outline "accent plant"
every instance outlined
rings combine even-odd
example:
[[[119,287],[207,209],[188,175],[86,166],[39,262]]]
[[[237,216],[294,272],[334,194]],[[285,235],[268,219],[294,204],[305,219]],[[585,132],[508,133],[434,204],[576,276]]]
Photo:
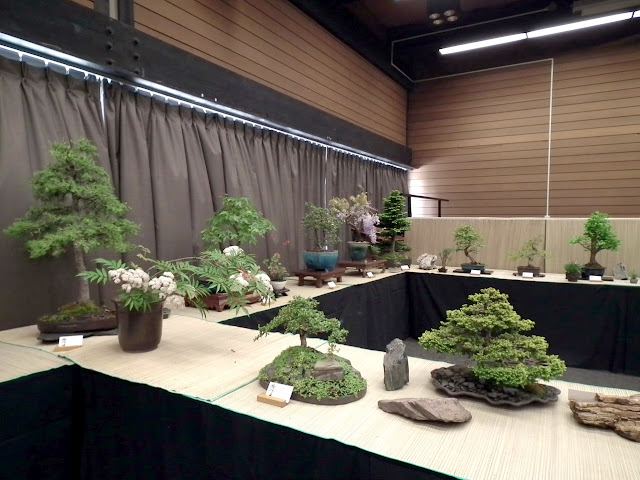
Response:
[[[281,258],[280,253],[276,252],[268,259],[264,261],[266,272],[272,281],[284,281],[286,276],[288,275],[288,272],[281,262]]]

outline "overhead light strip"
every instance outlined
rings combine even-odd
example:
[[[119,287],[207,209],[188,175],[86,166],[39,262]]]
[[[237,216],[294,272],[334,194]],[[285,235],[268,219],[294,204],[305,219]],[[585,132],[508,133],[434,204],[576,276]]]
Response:
[[[519,41],[529,38],[534,38],[577,30],[635,18],[640,18],[640,10],[633,12],[627,12],[563,25],[536,30],[525,33],[521,33],[475,42],[439,49],[439,52],[443,55],[451,54],[513,42]]]

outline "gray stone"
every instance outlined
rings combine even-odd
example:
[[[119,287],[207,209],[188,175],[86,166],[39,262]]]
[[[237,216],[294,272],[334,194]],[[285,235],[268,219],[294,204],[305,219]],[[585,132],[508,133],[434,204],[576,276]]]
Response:
[[[628,277],[627,270],[625,265],[621,263],[619,263],[615,265],[614,270],[614,279],[619,280],[624,280],[628,279]]]
[[[385,389],[389,391],[400,389],[409,382],[409,371],[408,358],[406,354],[406,346],[402,340],[396,338],[389,343],[386,347],[386,353],[383,360]]]
[[[388,413],[398,414],[414,420],[425,421],[434,421],[448,423],[461,423],[469,421],[472,417],[471,413],[464,408],[457,399],[438,399],[416,398],[403,398],[391,400],[379,400],[378,404],[379,408]]]
[[[336,380],[344,380],[344,369],[333,357],[328,357],[316,362],[313,372],[313,377],[319,380],[327,381]]]
[[[433,254],[425,253],[417,257],[417,263],[420,269],[426,269],[424,270],[432,269],[436,269],[436,264],[437,256]]]

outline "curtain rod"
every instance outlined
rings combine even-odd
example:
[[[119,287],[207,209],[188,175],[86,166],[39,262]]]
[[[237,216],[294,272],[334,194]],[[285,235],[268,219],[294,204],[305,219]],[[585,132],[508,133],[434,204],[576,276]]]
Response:
[[[167,101],[172,100],[179,105],[184,104],[192,108],[201,108],[204,113],[208,112],[248,124],[254,127],[273,131],[292,138],[356,157],[366,161],[377,163],[405,171],[412,170],[411,166],[403,166],[387,159],[379,158],[366,154],[332,145],[312,135],[257,118],[245,112],[220,105],[185,92],[161,85],[142,79],[131,82],[124,79],[109,76],[74,66],[69,63],[78,63],[90,68],[93,64],[77,58],[6,34],[0,33],[0,50],[13,52],[19,56],[20,61],[26,56],[43,62],[46,68],[51,64],[64,68],[68,75],[71,70],[84,74],[86,80],[91,74],[98,82],[119,83],[147,93],[152,97],[157,95]],[[18,47],[27,48],[37,51],[38,55]],[[55,57],[66,60],[68,63],[49,57]]]

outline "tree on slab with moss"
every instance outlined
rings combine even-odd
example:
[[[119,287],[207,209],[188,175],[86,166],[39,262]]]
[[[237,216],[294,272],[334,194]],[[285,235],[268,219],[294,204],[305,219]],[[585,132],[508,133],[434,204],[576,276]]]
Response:
[[[590,252],[590,261],[584,266],[588,268],[604,268],[597,262],[596,257],[597,253],[603,250],[617,251],[621,243],[613,230],[609,218],[608,214],[595,211],[585,223],[583,235],[573,238],[570,242],[571,245],[577,244],[583,247],[586,251]]]
[[[8,235],[26,240],[26,247],[32,259],[48,256],[59,256],[71,249],[73,252],[76,274],[87,272],[83,255],[98,248],[105,248],[118,252],[124,252],[131,249],[126,237],[137,234],[139,226],[124,218],[130,208],[117,198],[107,172],[95,162],[99,155],[96,147],[87,138],[71,143],[55,143],[51,152],[54,161],[43,170],[36,173],[31,183],[35,199],[40,202],[4,231]],[[90,303],[88,280],[80,276],[77,297],[79,303]]]
[[[323,312],[317,309],[319,302],[310,298],[304,298],[300,296],[294,296],[291,302],[280,310],[277,316],[265,326],[259,326],[259,333],[255,339],[256,340],[279,328],[284,328],[285,333],[299,334],[302,347],[307,347],[307,336],[323,333],[328,333],[329,351],[330,354],[334,352],[336,348],[336,343],[344,343],[348,334],[347,330],[342,328],[339,320],[335,318],[327,318]]]
[[[475,364],[472,369],[474,374],[479,378],[493,382],[497,385],[535,391],[536,379],[550,380],[559,376],[566,370],[565,364],[557,355],[547,355],[548,342],[541,336],[529,336],[522,333],[532,330],[535,324],[530,320],[523,319],[517,314],[508,300],[508,296],[493,288],[487,288],[469,296],[469,303],[456,310],[447,311],[447,318],[442,323],[440,328],[425,332],[418,341],[426,349],[434,349],[443,353],[465,355],[471,358]]]
[[[382,235],[391,239],[390,250],[391,255],[397,251],[396,244],[399,237],[404,235],[411,227],[411,223],[407,216],[407,208],[406,199],[399,190],[393,190],[388,198],[383,199],[383,211],[379,216],[380,224],[383,229],[381,233]]]

